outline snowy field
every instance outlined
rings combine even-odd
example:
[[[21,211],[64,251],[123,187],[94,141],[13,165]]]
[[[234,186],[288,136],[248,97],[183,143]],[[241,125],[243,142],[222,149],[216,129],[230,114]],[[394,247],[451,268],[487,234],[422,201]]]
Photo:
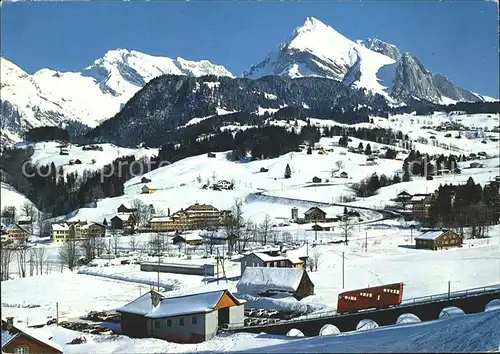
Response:
[[[35,150],[31,160],[34,163],[40,165],[49,165],[53,162],[57,169],[62,166],[65,173],[77,172],[81,177],[83,170],[95,171],[110,163],[115,159],[126,156],[134,155],[136,160],[145,157],[152,157],[158,155],[158,149],[142,148],[135,149],[120,147],[113,144],[93,144],[102,148],[102,151],[88,150],[82,150],[82,146],[78,146],[71,144],[68,145],[68,155],[60,155],[59,143],[51,141],[47,142],[41,142],[33,144]],[[78,159],[83,163],[79,165],[69,165],[69,161]],[[95,159],[95,163],[91,162]]]
[[[2,209],[6,207],[14,206],[19,214],[22,206],[26,201],[32,204],[27,197],[20,193],[13,187],[5,182],[1,182],[1,186],[0,195],[1,205]]]

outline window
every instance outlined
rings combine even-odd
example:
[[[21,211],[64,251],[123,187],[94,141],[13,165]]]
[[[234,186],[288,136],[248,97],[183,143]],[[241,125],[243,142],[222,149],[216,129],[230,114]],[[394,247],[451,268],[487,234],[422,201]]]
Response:
[[[171,327],[172,323],[171,319],[167,319],[167,326],[170,327]]]
[[[184,324],[184,318],[181,318],[179,321],[180,326],[183,326]]]
[[[193,316],[192,319],[192,324],[195,325],[197,324],[197,317]]]
[[[160,326],[160,324],[159,320],[156,320],[155,323],[155,327],[157,330]]]
[[[14,353],[17,354],[29,354],[29,348],[26,346],[19,346],[14,349]]]

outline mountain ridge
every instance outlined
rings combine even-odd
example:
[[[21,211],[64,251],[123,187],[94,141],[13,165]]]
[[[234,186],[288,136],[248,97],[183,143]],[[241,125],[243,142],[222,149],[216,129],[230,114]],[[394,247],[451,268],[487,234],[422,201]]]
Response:
[[[2,142],[20,140],[22,132],[37,126],[47,125],[64,126],[75,122],[93,128],[117,114],[134,95],[153,79],[163,75],[178,75],[192,77],[211,75],[238,79],[223,66],[211,63],[207,60],[192,61],[181,58],[154,56],[137,51],[117,48],[109,51],[79,72],[65,72],[49,69],[41,69],[31,75],[5,58],[0,59],[2,76],[0,110],[2,121]],[[241,74],[240,78],[256,79],[269,75],[274,75],[292,78],[309,77],[323,77],[342,83],[346,86],[380,95],[391,105],[407,104],[415,100],[426,100],[439,104],[449,104],[458,101],[490,101],[494,99],[457,87],[445,75],[432,73],[414,56],[409,53],[401,53],[396,45],[374,38],[353,41],[314,17],[307,17],[303,25],[294,30],[286,41],[280,43],[260,62]]]

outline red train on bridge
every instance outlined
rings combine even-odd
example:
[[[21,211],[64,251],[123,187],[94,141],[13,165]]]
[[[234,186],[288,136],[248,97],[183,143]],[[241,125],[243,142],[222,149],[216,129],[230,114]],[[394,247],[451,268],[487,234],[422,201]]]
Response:
[[[401,304],[403,293],[403,283],[395,283],[391,284],[344,292],[340,294],[338,298],[337,313],[345,313],[356,312],[362,310],[387,308],[393,306]]]

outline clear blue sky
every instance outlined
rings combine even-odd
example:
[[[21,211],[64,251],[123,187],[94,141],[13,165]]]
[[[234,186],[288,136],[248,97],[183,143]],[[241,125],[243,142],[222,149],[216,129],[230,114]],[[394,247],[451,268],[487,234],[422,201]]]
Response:
[[[45,67],[63,71],[79,71],[103,55],[108,49],[121,48],[132,49],[151,54],[196,60],[205,59],[224,66],[237,75],[262,59],[276,45],[287,38],[295,28],[303,24],[307,16],[316,17],[351,39],[379,38],[415,55],[433,72],[441,72],[459,86],[494,97],[499,97],[498,24],[498,3],[482,0],[463,2],[435,1],[386,1],[340,2],[302,0],[301,2],[218,2],[214,1],[166,2],[27,2],[3,3],[1,10],[1,54],[30,73]]]

